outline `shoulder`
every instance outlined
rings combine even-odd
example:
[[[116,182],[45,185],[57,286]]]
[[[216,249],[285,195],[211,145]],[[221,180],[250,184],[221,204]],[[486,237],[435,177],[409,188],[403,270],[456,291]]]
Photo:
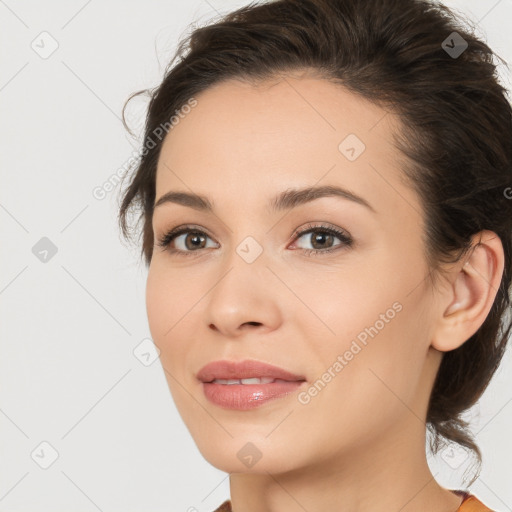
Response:
[[[232,512],[231,503],[232,502],[228,499],[229,500],[224,501],[220,506],[213,511],[214,512]]]
[[[457,512],[495,512],[489,508],[476,497],[476,496],[469,493],[465,493],[464,498]]]

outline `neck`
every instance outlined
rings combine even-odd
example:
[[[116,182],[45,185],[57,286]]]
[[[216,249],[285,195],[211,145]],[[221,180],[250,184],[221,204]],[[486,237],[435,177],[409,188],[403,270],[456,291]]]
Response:
[[[230,473],[230,492],[233,512],[318,512],[328,510],[336,510],[345,512],[388,512],[392,510],[403,512],[456,512],[462,501],[462,497],[440,486],[434,478],[428,466],[425,451],[425,427],[416,417],[409,415],[410,426],[415,430],[416,436],[412,437],[399,429],[368,444],[353,449],[352,453],[339,452],[310,466],[284,472]]]

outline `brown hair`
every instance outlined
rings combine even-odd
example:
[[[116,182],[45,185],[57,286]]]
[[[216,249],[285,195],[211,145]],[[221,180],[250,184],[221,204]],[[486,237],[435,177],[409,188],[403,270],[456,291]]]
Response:
[[[445,353],[432,390],[427,416],[427,426],[433,435],[429,447],[436,454],[443,438],[469,448],[478,458],[478,477],[482,460],[481,453],[461,414],[477,402],[500,364],[512,325],[506,314],[509,306],[512,263],[512,114],[505,90],[498,82],[495,53],[443,5],[422,0],[279,0],[258,4],[254,2],[194,31],[181,41],[160,85],[154,89],[135,92],[127,101],[142,93],[149,93],[150,98],[145,127],[145,144],[188,100],[214,84],[231,78],[252,83],[285,75],[296,70],[313,69],[320,78],[332,81],[400,116],[402,128],[395,136],[397,148],[404,154],[404,175],[419,195],[426,218],[424,238],[426,258],[432,271],[431,282],[442,272],[442,263],[456,262],[472,248],[472,236],[485,229],[495,232],[502,241],[505,259],[504,271],[493,306],[481,327],[458,349]],[[150,149],[145,148],[122,198],[119,213],[119,222],[124,238],[131,238],[126,216],[135,206],[141,211],[138,220],[144,221],[142,253],[148,266],[151,262],[153,247],[152,215],[155,198],[155,174],[163,137]]]

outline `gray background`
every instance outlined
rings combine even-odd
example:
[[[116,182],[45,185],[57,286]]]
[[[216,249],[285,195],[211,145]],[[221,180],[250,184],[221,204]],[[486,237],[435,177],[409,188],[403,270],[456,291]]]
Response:
[[[228,476],[204,461],[174,407],[159,359],[148,365],[144,340],[150,336],[145,309],[145,270],[136,250],[123,245],[116,224],[117,189],[101,200],[95,198],[92,191],[110,178],[138,148],[120,122],[121,107],[131,92],[157,85],[180,37],[188,32],[189,23],[205,23],[211,18],[248,3],[244,1],[60,1],[32,2],[0,1],[0,45],[2,52],[0,84],[2,183],[0,191],[1,264],[0,291],[1,322],[0,393],[0,511],[59,511],[211,511],[230,494]],[[468,413],[484,456],[483,474],[471,490],[496,511],[512,510],[511,466],[512,384],[510,351],[481,402]],[[471,1],[446,2],[470,15],[494,49],[510,63],[512,59],[512,0]],[[468,461],[461,452],[447,450],[429,461],[435,478],[446,487],[459,489]],[[142,128],[145,101],[135,100],[127,112],[132,128]],[[504,82],[510,87],[510,72],[502,68]],[[54,43],[59,47],[48,57]],[[53,449],[59,456],[52,462]]]

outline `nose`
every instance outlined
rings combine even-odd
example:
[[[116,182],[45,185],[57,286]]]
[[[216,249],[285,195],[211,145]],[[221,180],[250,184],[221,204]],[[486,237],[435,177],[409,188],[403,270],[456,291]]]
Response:
[[[236,338],[252,330],[269,332],[279,327],[281,316],[277,297],[273,297],[269,290],[276,287],[275,277],[264,264],[258,265],[238,261],[232,269],[213,288],[209,294],[204,313],[207,324],[209,328],[227,337]]]

